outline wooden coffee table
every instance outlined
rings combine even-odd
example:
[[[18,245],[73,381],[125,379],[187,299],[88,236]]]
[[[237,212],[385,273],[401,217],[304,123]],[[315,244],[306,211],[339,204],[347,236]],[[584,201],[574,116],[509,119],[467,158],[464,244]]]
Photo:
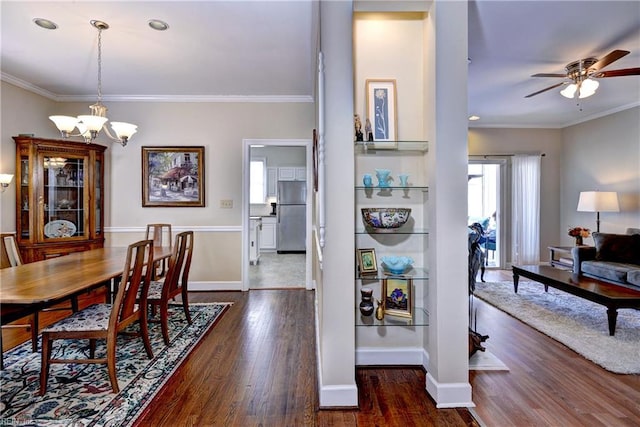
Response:
[[[640,308],[640,290],[636,290],[623,286],[583,276],[576,276],[572,272],[563,270],[547,265],[523,265],[521,266],[513,266],[514,292],[517,293],[519,277],[522,276],[543,284],[547,292],[549,286],[607,307],[609,333],[612,337],[615,333],[618,308]]]

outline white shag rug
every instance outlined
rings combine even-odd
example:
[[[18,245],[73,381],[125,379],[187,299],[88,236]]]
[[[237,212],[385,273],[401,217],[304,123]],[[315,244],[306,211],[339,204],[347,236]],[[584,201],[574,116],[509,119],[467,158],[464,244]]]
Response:
[[[542,283],[521,281],[518,288],[518,294],[514,293],[512,282],[477,282],[475,296],[520,320],[541,332],[562,343],[587,359],[614,373],[627,374],[640,374],[640,310],[630,309],[619,309],[614,337],[609,335],[606,307],[552,288],[546,294]]]

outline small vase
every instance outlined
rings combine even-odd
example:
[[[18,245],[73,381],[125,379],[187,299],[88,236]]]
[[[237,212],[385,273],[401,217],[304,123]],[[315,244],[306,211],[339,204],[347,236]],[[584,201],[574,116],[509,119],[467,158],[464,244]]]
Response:
[[[583,244],[583,237],[581,236],[575,236],[575,245],[578,246],[582,246]]]
[[[384,305],[383,305],[381,300],[377,300],[378,305],[376,309],[376,316],[375,314],[376,319],[381,320],[385,319],[384,318]]]
[[[362,299],[359,306],[360,311],[363,316],[371,316],[374,311],[374,306],[372,298],[373,290],[369,288],[362,288],[361,293]]]

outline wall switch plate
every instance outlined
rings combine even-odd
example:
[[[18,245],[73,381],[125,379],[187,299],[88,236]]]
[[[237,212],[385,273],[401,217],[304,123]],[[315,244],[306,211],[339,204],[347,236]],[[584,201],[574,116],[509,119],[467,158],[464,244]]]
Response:
[[[233,208],[233,200],[225,199],[221,200],[220,201],[220,208],[226,209],[230,209]]]

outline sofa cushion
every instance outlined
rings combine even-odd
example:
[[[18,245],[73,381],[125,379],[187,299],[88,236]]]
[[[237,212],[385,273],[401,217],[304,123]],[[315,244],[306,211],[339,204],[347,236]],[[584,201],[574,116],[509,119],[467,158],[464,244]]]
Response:
[[[640,234],[629,235],[602,233],[594,232],[593,236],[596,248],[596,260],[623,263],[640,264]]]
[[[582,264],[582,272],[585,274],[612,281],[623,283],[627,282],[627,273],[638,269],[638,265],[601,261],[584,261]]]
[[[628,271],[627,276],[627,282],[630,284],[640,287],[640,269],[636,270]]]

